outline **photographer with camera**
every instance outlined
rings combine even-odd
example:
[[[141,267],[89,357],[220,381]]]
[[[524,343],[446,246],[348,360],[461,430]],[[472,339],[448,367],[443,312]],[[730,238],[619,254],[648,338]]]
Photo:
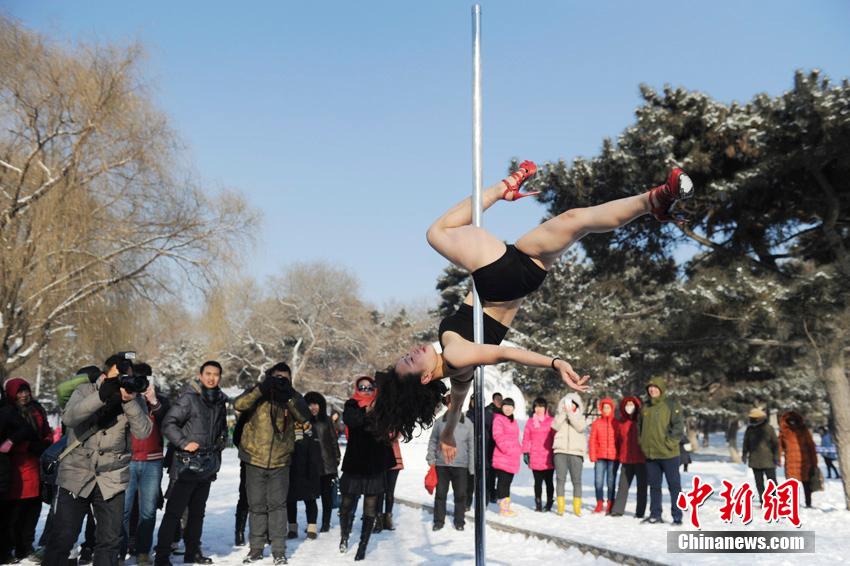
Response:
[[[48,543],[42,564],[46,566],[66,566],[72,548],[79,534],[83,519],[91,505],[96,521],[96,545],[94,551],[94,563],[98,565],[117,565],[121,541],[121,528],[124,503],[124,492],[127,486],[129,466],[131,459],[129,434],[138,439],[147,438],[152,428],[143,400],[137,394],[140,381],[133,376],[132,362],[136,355],[131,352],[122,352],[109,357],[105,362],[102,375],[94,382],[85,382],[77,386],[67,404],[62,419],[67,431],[67,447],[59,457],[58,482],[59,491],[55,509],[53,533]]]
[[[246,476],[246,491],[250,513],[249,520],[250,551],[244,562],[248,563],[262,560],[266,541],[270,539],[274,564],[286,564],[286,505],[289,488],[290,463],[295,447],[295,421],[303,423],[310,418],[309,408],[301,395],[293,389],[291,382],[291,371],[288,365],[282,362],[267,370],[261,382],[238,397],[234,402],[234,407],[241,412],[245,419],[239,445],[239,458],[245,464]]]
[[[149,384],[143,395],[153,429],[149,436],[144,440],[132,439],[132,460],[130,466],[130,481],[125,494],[125,503],[123,521],[122,557],[128,553],[136,557],[136,563],[140,566],[149,565],[157,509],[161,495],[161,485],[164,455],[161,425],[170,404],[167,398],[157,393],[153,383]],[[134,375],[148,377],[152,376],[152,369],[147,363],[134,364]],[[135,507],[137,511],[137,517],[133,517]]]
[[[177,526],[184,512],[188,509],[188,520],[183,532],[185,547],[184,564],[211,564],[213,560],[201,554],[201,539],[205,509],[211,485],[221,465],[221,453],[227,440],[226,407],[227,398],[219,386],[222,368],[217,361],[206,361],[200,368],[198,379],[186,385],[175,403],[167,413],[162,423],[162,432],[175,449],[174,460],[169,469],[170,481],[165,512],[158,531],[155,561],[155,565],[170,565],[171,546],[174,540]]]

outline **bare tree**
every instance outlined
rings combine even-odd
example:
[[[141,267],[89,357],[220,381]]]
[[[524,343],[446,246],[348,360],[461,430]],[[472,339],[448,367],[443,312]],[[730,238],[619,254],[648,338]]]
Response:
[[[230,337],[221,342],[228,344],[223,355],[241,381],[251,382],[275,362],[286,361],[293,371],[293,378],[301,387],[314,386],[328,392],[347,393],[353,376],[373,373],[375,369],[383,367],[408,346],[415,335],[421,332],[429,319],[425,316],[410,315],[403,309],[388,315],[363,302],[359,297],[359,284],[355,276],[343,269],[320,262],[295,264],[281,275],[270,280],[266,289],[261,289],[252,281],[240,281],[225,291],[227,316],[213,315],[213,319],[226,321]]]
[[[176,140],[164,117],[149,104],[138,76],[139,48],[81,47],[73,51],[62,51],[6,19],[0,18],[0,253],[0,378],[27,362],[58,333],[68,332],[95,302],[115,299],[106,292],[117,289],[124,296],[156,297],[160,292],[173,290],[178,278],[203,287],[213,276],[217,262],[226,260],[242,240],[252,216],[242,199],[229,193],[212,200],[186,175],[180,174]]]

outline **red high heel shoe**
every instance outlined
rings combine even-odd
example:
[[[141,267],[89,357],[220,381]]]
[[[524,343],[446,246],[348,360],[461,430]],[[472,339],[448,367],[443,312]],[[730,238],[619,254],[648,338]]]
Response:
[[[692,198],[694,193],[694,185],[689,176],[680,168],[673,168],[669,174],[665,184],[654,188],[649,191],[649,199],[652,213],[656,219],[662,222],[674,222],[678,224],[683,224],[686,220],[682,216],[674,217],[671,210],[675,202]]]
[[[503,181],[507,187],[503,193],[502,198],[509,201],[515,201],[523,198],[540,194],[540,191],[521,193],[520,188],[525,181],[537,172],[537,167],[534,162],[527,160],[519,164],[518,170],[507,177]],[[511,188],[510,180],[516,181],[516,185]],[[511,198],[507,198],[510,194]]]

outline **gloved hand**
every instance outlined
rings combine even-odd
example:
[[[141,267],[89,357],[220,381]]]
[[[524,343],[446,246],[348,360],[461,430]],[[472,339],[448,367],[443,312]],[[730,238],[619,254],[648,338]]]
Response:
[[[120,386],[117,378],[110,379],[104,379],[98,391],[99,397],[102,402],[107,403],[111,400],[113,400],[117,397],[120,401]]]
[[[262,396],[265,398],[269,397],[271,393],[272,381],[274,378],[266,374],[263,379],[258,386]]]
[[[523,460],[526,466],[529,466],[530,464],[530,457],[529,453],[524,453],[523,456]]]

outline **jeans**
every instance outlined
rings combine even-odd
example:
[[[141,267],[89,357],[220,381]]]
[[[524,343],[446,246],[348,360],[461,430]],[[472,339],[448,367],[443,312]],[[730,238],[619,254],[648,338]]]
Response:
[[[603,500],[603,488],[607,483],[607,493],[609,501],[613,501],[614,497],[617,461],[608,459],[600,459],[595,462],[594,469],[594,481],[596,497],[597,502]]]
[[[674,521],[682,521],[682,510],[678,507],[676,502],[681,489],[679,469],[679,456],[666,459],[647,459],[646,463],[647,477],[650,490],[650,517],[660,519],[662,514],[662,495],[661,490],[662,474],[666,479],[671,499],[671,514]]]
[[[54,514],[54,524],[51,539],[48,543],[42,563],[43,566],[67,566],[69,555],[79,535],[83,519],[93,506],[96,523],[96,541],[92,562],[98,566],[117,566],[121,540],[121,530],[124,502],[124,494],[120,493],[105,501],[99,489],[96,485],[88,498],[75,497],[67,490],[60,488]]]
[[[468,472],[466,467],[436,466],[438,483],[436,487],[434,505],[434,525],[443,525],[445,520],[447,497],[450,483],[454,496],[454,526],[461,526],[465,525],[465,510],[467,490],[467,480]]]
[[[129,484],[124,494],[124,504],[121,557],[125,556],[127,549],[130,518],[135,498],[138,494],[139,508],[139,520],[136,532],[136,541],[135,548],[136,554],[149,554],[153,543],[153,531],[155,526],[157,509],[163,472],[162,460],[155,460],[151,461],[131,461],[129,468],[130,474]]]
[[[177,535],[177,530],[184,512],[188,509],[188,516],[183,535],[186,556],[193,556],[201,551],[201,540],[206,503],[208,498],[212,480],[187,480],[177,479],[168,491],[168,497],[164,515],[158,531],[156,549],[156,563],[163,563],[167,561],[171,553],[171,546]]]
[[[259,551],[263,549],[268,539],[271,543],[273,556],[284,556],[286,548],[286,535],[285,512],[289,487],[290,466],[286,466],[281,468],[267,469],[252,465],[246,463],[246,492],[250,511],[249,520],[249,543],[252,551]]]
[[[629,490],[633,479],[637,477],[637,496],[635,516],[639,518],[643,517],[645,513],[647,502],[647,484],[646,467],[644,463],[636,464],[622,464],[622,469],[620,473],[620,478],[616,492],[615,501],[612,510],[612,514],[617,515],[622,515],[625,511]]]

